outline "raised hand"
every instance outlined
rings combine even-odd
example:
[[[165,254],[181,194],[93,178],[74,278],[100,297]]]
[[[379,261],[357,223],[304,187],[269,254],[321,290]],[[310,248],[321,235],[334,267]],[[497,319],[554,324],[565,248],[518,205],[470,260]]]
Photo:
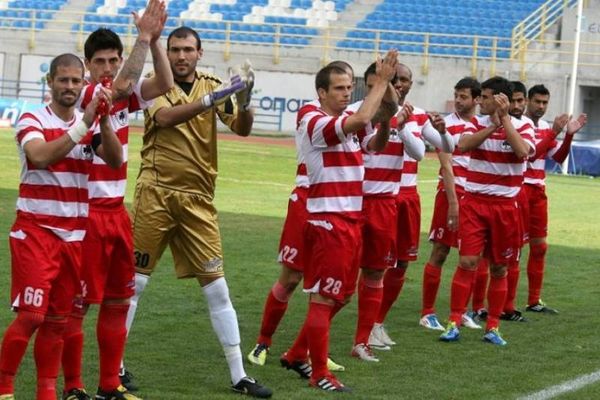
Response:
[[[406,102],[405,102],[401,111],[398,113],[397,118],[397,122],[398,130],[399,128],[400,130],[413,114],[414,110],[414,108],[410,103]]]
[[[494,95],[494,100],[496,104],[498,117],[500,118],[504,117],[508,115],[509,108],[510,106],[510,102],[507,96],[503,93],[499,93],[499,94]]]
[[[574,120],[571,118],[567,124],[567,134],[572,135],[578,132],[587,122],[587,114],[583,113],[585,114],[580,114],[578,118]]]
[[[554,120],[552,128],[556,135],[560,134],[569,121],[570,119],[569,115],[565,113],[556,117]]]
[[[398,63],[398,52],[395,48],[388,51],[382,60],[379,56],[376,62],[376,75],[382,79],[387,81],[391,81],[394,77],[396,73],[396,67]]]
[[[428,115],[431,123],[434,128],[441,134],[445,134],[446,132],[446,128],[444,119],[437,113],[435,112],[429,112]]]
[[[243,111],[247,111],[249,109],[251,100],[252,92],[254,84],[255,77],[253,69],[251,64],[249,60],[245,60],[245,61],[242,65],[233,68],[232,72],[237,73],[245,84],[245,89],[240,91],[236,93],[236,100],[238,105]]]
[[[149,0],[149,1],[142,16],[139,16],[137,12],[132,11],[134,22],[138,30],[138,35],[140,39],[153,42],[159,39],[167,19],[166,4],[161,0]]]
[[[244,83],[239,75],[234,75],[228,83],[224,83],[220,86],[214,91],[202,97],[200,101],[203,106],[207,108],[220,105],[224,103],[230,96],[243,90],[246,88],[246,84]]]

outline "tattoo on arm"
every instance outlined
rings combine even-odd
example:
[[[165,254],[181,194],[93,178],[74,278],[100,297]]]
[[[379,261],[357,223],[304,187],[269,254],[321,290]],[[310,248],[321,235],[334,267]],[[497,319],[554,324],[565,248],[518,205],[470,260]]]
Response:
[[[136,41],[134,46],[119,75],[125,86],[117,88],[117,97],[121,98],[129,96],[133,90],[133,86],[137,83],[141,76],[146,57],[149,49],[149,43],[138,39]]]

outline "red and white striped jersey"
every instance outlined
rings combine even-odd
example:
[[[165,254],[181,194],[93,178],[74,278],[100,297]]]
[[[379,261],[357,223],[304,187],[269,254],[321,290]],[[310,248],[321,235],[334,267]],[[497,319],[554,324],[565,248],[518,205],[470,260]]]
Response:
[[[297,167],[295,183],[297,187],[303,187],[307,188],[309,184],[304,156],[302,153],[302,132],[300,129],[300,124],[303,118],[307,113],[320,109],[320,101],[317,99],[304,104],[298,111],[296,121],[296,128],[295,140],[297,159]]]
[[[82,114],[77,111],[71,121],[65,122],[53,113],[51,107],[47,106],[24,114],[18,120],[16,128],[16,138],[21,164],[21,174],[19,192],[16,207],[18,215],[28,219],[40,226],[49,229],[64,241],[82,241],[85,235],[88,213],[88,179],[92,163],[93,154],[91,146],[91,133],[74,147],[64,158],[45,168],[36,168],[27,158],[23,149],[25,144],[34,139],[42,139],[48,142],[57,139],[82,120]]]
[[[363,192],[365,196],[374,195],[398,195],[400,188],[400,182],[402,177],[404,157],[406,157],[402,135],[413,135],[404,127],[399,132],[398,128],[397,115],[390,120],[390,134],[388,142],[385,148],[381,152],[373,153],[364,152],[365,177],[363,184]]]
[[[539,186],[545,186],[545,159],[547,156],[552,157],[556,154],[560,146],[558,140],[552,140],[548,149],[544,154],[536,154],[534,161],[528,161],[524,177],[524,183]],[[554,132],[548,122],[540,119],[537,126],[533,125],[533,127],[535,134],[535,141],[536,145],[545,138],[554,137]]]
[[[463,120],[457,113],[451,113],[444,118],[446,125],[446,130],[451,136],[454,146],[454,150],[452,154],[452,168],[454,176],[455,188],[456,192],[463,192],[466,182],[466,177],[470,156],[468,152],[464,153],[458,149],[458,143],[463,132],[468,131],[475,133],[476,131],[475,126],[470,122]],[[442,176],[440,168],[439,177],[438,189],[443,189],[443,184]]]
[[[347,110],[340,116],[336,117],[328,115],[323,109],[318,108],[305,113],[300,121],[298,130],[302,140],[302,152],[305,158],[309,181],[309,187],[307,203],[307,210],[311,213],[340,213],[354,219],[360,218],[362,209],[362,183],[364,176],[364,168],[360,142],[366,137],[365,131],[348,134],[343,133],[343,127],[347,119],[353,112]]]
[[[428,114],[422,108],[414,107],[414,112],[404,126],[416,136],[426,140],[435,147],[444,151],[452,152],[452,140],[446,135],[440,135],[430,122]],[[404,157],[404,162],[400,186],[402,191],[416,191],[417,185],[418,161],[406,154]]]
[[[516,156],[512,148],[506,139],[504,127],[500,127],[486,139],[476,148],[471,151],[465,190],[468,192],[503,198],[514,198],[520,190],[523,182],[524,167],[524,160]],[[535,153],[534,133],[530,123],[511,117],[512,125],[530,147],[530,155]],[[492,124],[488,115],[472,119],[478,132]],[[472,135],[472,131],[465,131],[462,135]]]
[[[127,171],[128,149],[129,113],[148,108],[153,102],[143,100],[141,93],[141,87],[143,80],[142,78],[134,87],[133,93],[126,99],[120,100],[114,103],[110,112],[110,119],[111,125],[123,148],[123,163],[119,169],[110,168],[99,156],[94,155],[93,164],[89,180],[90,207],[94,206],[106,208],[119,207],[123,202],[126,189]],[[82,111],[93,98],[97,90],[99,83],[86,85],[79,99],[78,106]]]

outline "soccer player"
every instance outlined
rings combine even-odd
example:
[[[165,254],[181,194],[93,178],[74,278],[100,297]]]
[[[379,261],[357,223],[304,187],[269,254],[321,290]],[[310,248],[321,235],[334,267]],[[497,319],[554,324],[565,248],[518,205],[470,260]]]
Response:
[[[145,129],[141,168],[136,185],[133,208],[134,251],[136,268],[135,289],[128,316],[128,331],[131,327],[139,299],[166,246],[170,246],[175,262],[177,278],[197,278],[208,303],[211,323],[222,345],[231,374],[232,390],[260,398],[269,398],[273,392],[246,375],[243,365],[237,316],[230,299],[228,287],[224,277],[221,243],[213,200],[217,173],[216,149],[217,117],[239,136],[249,136],[253,122],[253,114],[249,103],[254,75],[249,63],[244,64],[242,71],[244,81],[238,76],[234,76],[229,84],[225,84],[216,76],[196,71],[197,64],[202,55],[201,41],[196,31],[187,27],[179,27],[171,32],[167,41],[167,54],[176,84],[168,93],[156,99],[152,107],[145,111]],[[237,101],[233,101],[231,97],[234,93]]]
[[[115,79],[113,90],[114,101],[110,113],[110,122],[124,148],[122,156],[123,162],[117,170],[109,168],[95,156],[89,180],[90,212],[88,230],[83,242],[84,266],[82,273],[84,303],[83,308],[75,308],[65,331],[65,350],[63,354],[63,368],[65,379],[63,400],[85,400],[91,397],[85,392],[81,374],[83,343],[83,320],[91,304],[100,304],[96,330],[99,353],[99,386],[95,399],[138,399],[122,386],[119,377],[120,363],[123,356],[126,338],[126,320],[130,299],[133,294],[134,267],[131,222],[123,201],[125,195],[127,174],[127,150],[129,123],[128,114],[150,106],[148,101],[166,92],[174,83],[165,52],[159,41],[166,15],[164,4],[157,0],[152,0],[148,5],[142,17],[133,15],[139,33],[135,44],[121,71],[123,46],[117,34],[107,29],[101,28],[90,34],[84,45],[85,65],[90,74],[89,83],[83,90],[80,103],[84,108],[104,78]],[[151,50],[156,73],[152,78],[139,80],[149,48]]]
[[[458,247],[457,234],[460,219],[459,206],[459,201],[463,197],[470,154],[461,152],[458,148],[458,142],[463,132],[467,131],[474,132],[475,128],[471,121],[475,116],[481,93],[480,83],[474,78],[463,78],[454,86],[454,98],[455,112],[445,117],[446,128],[454,140],[455,146],[454,152],[450,155],[443,152],[438,152],[440,166],[439,180],[430,230],[429,239],[433,245],[429,259],[424,268],[423,275],[421,325],[428,328],[437,329],[441,327],[435,312],[435,302],[441,279],[442,267],[452,247]],[[480,329],[480,326],[475,323],[469,315],[463,314],[461,324],[472,329]]]
[[[562,163],[568,155],[573,137],[587,122],[587,116],[583,113],[576,119],[571,119],[565,114],[556,118],[552,128],[542,118],[546,112],[550,97],[550,91],[544,85],[535,85],[529,89],[526,115],[533,121],[535,133],[536,147],[536,156],[528,160],[524,181],[524,188],[529,205],[529,216],[528,225],[530,250],[527,267],[527,272],[529,284],[529,292],[526,311],[553,314],[559,313],[555,309],[548,307],[540,298],[542,286],[545,262],[545,255],[548,247],[546,239],[548,226],[548,202],[545,191],[545,158],[550,157],[558,163]],[[555,139],[562,131],[566,123],[566,136],[561,144]]]
[[[399,193],[397,197],[397,221],[398,229],[397,244],[396,254],[397,260],[395,267],[387,269],[384,276],[384,290],[381,305],[368,343],[374,347],[384,348],[395,344],[386,331],[383,324],[389,311],[401,292],[409,262],[417,259],[420,234],[420,221],[421,217],[420,198],[417,188],[417,178],[418,164],[416,160],[405,154],[404,158]],[[427,113],[422,109],[415,107],[406,128],[416,135],[425,139],[435,147],[449,153],[453,152],[454,146],[451,135],[447,134],[443,118],[438,113]],[[395,85],[399,91],[399,105],[402,106],[412,86],[412,72],[409,67],[403,64],[398,64],[396,74],[397,81]]]
[[[515,200],[523,180],[523,160],[535,153],[532,127],[508,114],[512,89],[509,81],[500,77],[494,77],[482,82],[481,113],[488,117],[479,120],[476,133],[465,131],[458,142],[459,151],[471,151],[463,200],[461,204],[461,218],[458,234],[460,260],[453,278],[451,290],[451,311],[447,328],[439,339],[443,341],[457,341],[460,335],[459,328],[475,273],[476,266],[482,254],[490,261],[490,282],[488,290],[488,313],[484,340],[495,345],[507,345],[498,330],[500,317],[506,297],[507,289],[506,269],[508,264],[518,256],[520,241],[520,230],[516,223],[519,217]]]
[[[393,50],[387,53],[384,59],[377,62],[377,79],[370,93],[356,112],[345,112],[350,100],[352,85],[350,77],[344,69],[333,66],[323,68],[317,73],[315,86],[319,97],[320,107],[304,115],[299,125],[309,181],[309,190],[307,202],[308,220],[304,227],[306,255],[304,269],[304,290],[310,294],[309,307],[305,322],[294,344],[281,358],[282,365],[297,372],[304,378],[310,378],[310,385],[322,390],[342,392],[350,391],[327,370],[329,331],[332,315],[346,303],[355,289],[361,250],[362,183],[364,175],[361,147],[367,146],[371,150],[381,150],[389,135],[389,127],[383,126],[377,134],[365,135],[365,128],[373,119],[387,91],[391,90],[389,83],[394,76],[397,62],[397,51]],[[307,365],[308,350],[313,370],[300,368]]]
[[[266,300],[259,334],[255,346],[247,357],[252,364],[264,366],[269,349],[272,344],[272,337],[287,309],[289,300],[303,277],[304,240],[301,227],[304,226],[308,214],[306,208],[306,200],[308,196],[308,180],[305,161],[302,151],[300,130],[296,130],[295,138],[297,157],[296,186],[291,193],[288,204],[288,209],[280,240],[278,260],[281,266],[281,271],[278,279],[270,290]],[[305,114],[320,108],[320,100],[315,100],[303,105],[297,113],[297,126]],[[354,80],[354,71],[346,61],[336,60],[327,65],[343,68],[350,75],[352,83]],[[346,369],[328,357],[328,368],[332,371],[342,371]]]
[[[404,127],[406,122],[412,114],[414,108],[406,102],[401,109],[389,120],[384,121],[391,129],[388,143],[385,148],[375,153],[363,151],[365,174],[363,185],[363,223],[362,232],[363,238],[361,263],[361,275],[358,285],[358,312],[357,325],[352,355],[364,361],[375,362],[379,361],[369,345],[369,337],[379,310],[383,293],[383,277],[386,269],[394,266],[396,259],[397,226],[388,222],[397,220],[396,198],[399,192],[404,153],[419,161],[423,158],[425,150],[424,142]],[[372,63],[365,72],[365,82],[369,93],[377,82],[376,63]]]
[[[0,399],[14,400],[14,378],[32,336],[37,332],[34,347],[34,355],[37,371],[36,400],[56,400],[56,380],[59,372],[65,326],[74,304],[81,304],[76,297],[80,290],[79,275],[82,261],[81,244],[86,232],[88,212],[88,177],[94,150],[112,166],[119,166],[122,148],[105,115],[100,117],[100,133],[92,139],[89,131],[96,118],[96,110],[100,101],[110,103],[109,93],[103,89],[90,101],[83,114],[77,111],[75,105],[84,84],[84,65],[78,57],[72,54],[63,54],[52,60],[47,78],[52,98],[48,106],[22,115],[17,123],[16,137],[21,163],[21,180],[17,205],[17,217],[9,235],[12,274],[11,301],[17,316],[5,331],[0,352]]]

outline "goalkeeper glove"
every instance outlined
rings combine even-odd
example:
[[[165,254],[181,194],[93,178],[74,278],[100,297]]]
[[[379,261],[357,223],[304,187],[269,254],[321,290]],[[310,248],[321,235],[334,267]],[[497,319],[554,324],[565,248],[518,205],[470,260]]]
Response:
[[[215,106],[222,104],[232,95],[242,90],[246,87],[245,83],[242,80],[239,75],[234,75],[231,79],[229,83],[225,83],[220,86],[214,91],[202,97],[200,101],[203,106],[207,108]]]

